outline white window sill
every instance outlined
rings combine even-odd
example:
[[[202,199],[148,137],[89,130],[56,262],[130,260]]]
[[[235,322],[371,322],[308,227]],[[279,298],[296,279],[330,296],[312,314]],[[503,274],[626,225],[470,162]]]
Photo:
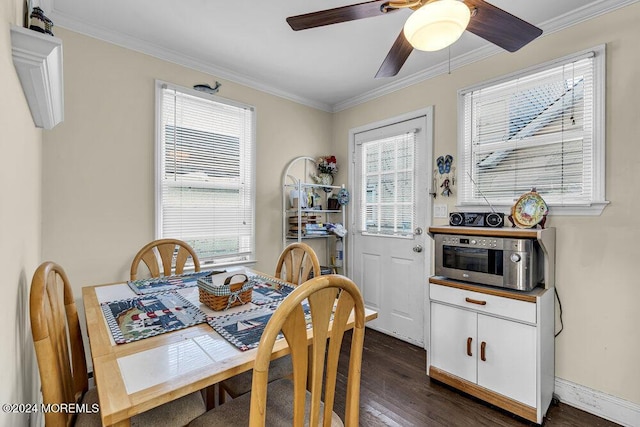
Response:
[[[597,216],[601,215],[604,209],[610,202],[608,201],[603,201],[601,202],[594,202],[590,204],[580,205],[565,205],[561,206],[549,204],[549,216]],[[455,205],[458,212],[488,212],[493,211],[487,204],[480,204],[476,205],[470,204],[466,204],[462,205]],[[503,213],[507,216],[511,213],[511,205],[493,205],[493,209],[494,211]]]
[[[258,262],[256,260],[249,260],[245,261],[233,262],[223,263],[205,262],[201,262],[200,267],[201,271],[214,270],[219,270],[231,267],[239,267],[243,266],[251,268]],[[186,264],[184,270],[185,273],[194,273],[194,264]]]

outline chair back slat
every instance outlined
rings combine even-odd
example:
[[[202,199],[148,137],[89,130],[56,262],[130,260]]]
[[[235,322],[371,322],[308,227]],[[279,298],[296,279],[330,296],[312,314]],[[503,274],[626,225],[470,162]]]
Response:
[[[317,255],[313,249],[308,245],[304,243],[294,243],[287,246],[280,255],[276,268],[275,276],[288,282],[297,285],[306,281],[309,277],[310,273],[315,277],[320,276],[321,270]]]
[[[172,274],[172,270],[173,264],[174,254],[176,250],[176,245],[170,241],[166,243],[159,244],[155,247],[160,257],[163,270],[163,275],[168,276]]]
[[[313,334],[312,357],[310,381],[309,388],[312,394],[310,418],[310,425],[318,425],[320,418],[322,390],[325,364],[325,357],[329,335],[329,328],[331,320],[333,308],[337,295],[339,289],[327,287],[309,295],[308,300],[312,315]],[[329,371],[326,375],[330,375]]]
[[[175,274],[184,274],[184,268],[191,254],[185,247],[179,245],[176,257],[175,270]]]
[[[343,339],[348,319],[355,305],[352,295],[346,292],[341,292],[336,307],[333,318],[333,324],[327,359],[327,363],[325,383],[325,389],[330,390],[335,390],[337,381],[337,376],[340,351],[340,345]],[[330,410],[333,406],[335,401],[335,393],[327,393],[324,399],[325,407],[324,420],[331,414]]]
[[[32,333],[42,386],[43,401],[45,404],[78,403],[88,388],[87,368],[78,315],[72,291],[66,274],[60,266],[52,262],[46,262],[38,267],[32,280],[30,295],[30,316]],[[73,424],[75,414],[62,411],[45,413],[45,422],[47,426],[68,426]]]
[[[49,275],[48,280],[50,284],[46,289],[48,301],[48,313],[51,317],[49,324],[49,333],[52,345],[56,352],[56,366],[55,370],[59,373],[64,393],[65,399],[75,399],[75,395],[73,387],[73,376],[68,372],[73,368],[70,359],[70,351],[68,343],[68,331],[66,311],[64,300],[64,284],[58,280],[58,275],[52,271]]]
[[[195,272],[200,271],[200,263],[197,255],[193,248],[185,242],[177,239],[159,239],[149,243],[139,250],[132,262],[130,274],[130,280],[136,280],[138,276],[138,270],[142,261],[146,265],[149,272],[150,277],[168,276],[174,274],[182,274],[189,259],[193,259],[194,269]]]
[[[267,406],[267,384],[270,359],[274,343],[281,330],[291,350],[294,389],[292,398],[294,403],[292,418],[294,427],[303,425],[305,414],[306,388],[311,392],[311,406],[309,412],[309,425],[318,425],[321,419],[325,427],[330,426],[335,398],[338,362],[344,333],[349,317],[353,313],[355,321],[350,352],[346,402],[347,406],[344,416],[346,427],[358,426],[359,410],[359,391],[362,351],[364,336],[364,303],[360,291],[350,279],[336,274],[316,277],[300,285],[284,299],[267,324],[260,340],[254,368],[251,401],[250,427],[265,426]],[[305,300],[309,301],[310,319],[313,335],[312,346],[308,347],[307,322],[301,303]],[[325,411],[320,411],[323,402]],[[309,347],[313,354],[309,357]]]
[[[293,370],[294,390],[293,398],[294,402],[293,425],[302,425],[305,414],[305,404],[309,358],[307,340],[307,334],[305,314],[301,306],[296,306],[283,324],[282,330],[284,335],[291,350],[291,354]]]
[[[155,250],[149,250],[141,255],[140,259],[144,262],[148,269],[151,277],[158,277],[161,275],[160,270],[160,266],[158,262],[158,257]],[[137,264],[136,267],[136,273],[132,273],[131,280],[134,280],[137,273]]]

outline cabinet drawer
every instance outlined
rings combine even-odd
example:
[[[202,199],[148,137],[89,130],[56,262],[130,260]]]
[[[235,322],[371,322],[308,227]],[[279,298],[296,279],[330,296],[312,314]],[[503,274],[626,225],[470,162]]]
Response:
[[[534,324],[536,323],[536,304],[534,303],[471,291],[430,283],[430,299],[474,310],[478,312],[497,315],[503,317]]]

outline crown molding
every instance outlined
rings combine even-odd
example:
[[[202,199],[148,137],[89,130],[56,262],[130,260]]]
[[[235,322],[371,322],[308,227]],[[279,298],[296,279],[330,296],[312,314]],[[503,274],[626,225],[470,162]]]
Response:
[[[400,79],[376,89],[338,103],[334,104],[333,108],[333,112],[338,112],[389,94],[416,84],[440,75],[446,74],[454,70],[499,53],[504,51],[495,45],[486,45],[470,52],[451,58],[451,63],[445,62],[435,65],[420,72]]]
[[[389,84],[333,105],[333,112],[337,112],[372,100],[423,81],[447,73],[456,69],[505,51],[494,45],[486,45],[471,52],[451,58],[451,66],[444,62]],[[543,31],[542,37],[552,34],[593,18],[600,16],[635,3],[640,0],[601,0],[552,19],[538,25]]]
[[[58,26],[88,36],[183,66],[199,71],[307,106],[327,112],[338,112],[389,94],[472,63],[502,52],[503,50],[493,45],[487,45],[451,59],[451,64],[443,62],[422,71],[332,105],[305,98],[259,81],[237,72],[205,62],[193,57],[123,34],[81,22],[68,15],[55,10],[55,0],[42,0],[52,5],[50,16]],[[600,0],[545,22],[537,26],[543,29],[543,37],[577,24],[635,3],[640,0]]]
[[[57,26],[103,41],[128,49],[132,50],[189,68],[198,71],[202,72],[276,96],[323,111],[332,112],[332,105],[305,98],[264,83],[232,70],[214,65],[176,51],[117,32],[101,27],[81,22],[66,14],[57,11],[53,9],[49,15]]]

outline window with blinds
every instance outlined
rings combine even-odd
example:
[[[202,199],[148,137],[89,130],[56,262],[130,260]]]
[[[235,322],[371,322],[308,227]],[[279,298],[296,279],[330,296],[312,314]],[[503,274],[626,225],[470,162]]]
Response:
[[[362,160],[361,180],[362,184],[361,209],[362,217],[360,223],[360,227],[363,233],[385,236],[411,236],[414,230],[415,214],[415,172],[414,168],[415,146],[415,131],[394,136],[362,143]]]
[[[511,205],[521,195],[535,188],[550,206],[590,206],[593,202],[604,202],[604,104],[604,71],[604,47],[549,64],[495,82],[460,91],[461,154],[459,198],[459,205],[487,205],[485,200],[494,205]]]
[[[254,153],[255,149],[255,112],[251,107],[204,95],[192,90],[157,82],[158,115],[157,120],[157,200],[156,209],[158,238],[176,238],[186,241],[193,247],[202,263],[226,264],[254,261],[255,235],[254,231],[255,215]]]

